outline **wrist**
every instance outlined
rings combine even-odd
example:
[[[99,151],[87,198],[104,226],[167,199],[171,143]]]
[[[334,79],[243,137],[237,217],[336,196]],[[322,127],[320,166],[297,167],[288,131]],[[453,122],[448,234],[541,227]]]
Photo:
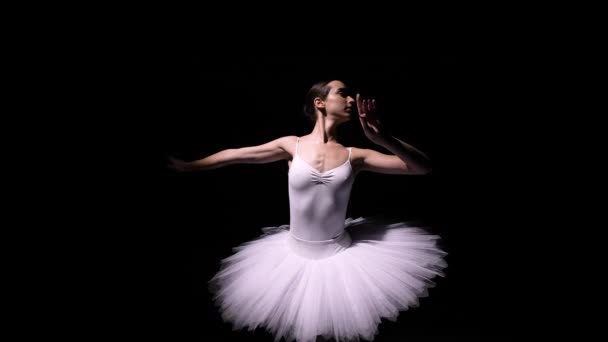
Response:
[[[184,171],[193,171],[197,170],[197,166],[195,161],[191,161],[193,162],[188,162],[184,164],[184,168],[183,166]]]
[[[385,145],[390,144],[394,140],[392,136],[387,132],[383,132],[379,134],[378,134],[376,138],[375,137],[374,142],[381,145]]]

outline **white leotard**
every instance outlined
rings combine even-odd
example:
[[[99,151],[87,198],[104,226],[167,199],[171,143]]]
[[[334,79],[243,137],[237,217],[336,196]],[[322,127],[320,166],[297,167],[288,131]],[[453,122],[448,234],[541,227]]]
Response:
[[[331,239],[342,234],[344,230],[346,212],[354,178],[351,162],[351,156],[352,152],[350,147],[348,158],[343,164],[327,171],[320,172],[299,157],[298,152],[299,138],[298,138],[295,153],[288,173],[290,209],[290,232],[297,238],[312,241],[318,241]]]

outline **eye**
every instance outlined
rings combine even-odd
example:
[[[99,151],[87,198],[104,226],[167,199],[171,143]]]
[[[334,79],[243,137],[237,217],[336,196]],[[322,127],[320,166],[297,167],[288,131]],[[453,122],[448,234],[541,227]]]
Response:
[[[345,98],[349,96],[352,96],[352,94],[350,90],[348,89],[342,89],[338,91],[338,95],[339,94],[343,97]]]

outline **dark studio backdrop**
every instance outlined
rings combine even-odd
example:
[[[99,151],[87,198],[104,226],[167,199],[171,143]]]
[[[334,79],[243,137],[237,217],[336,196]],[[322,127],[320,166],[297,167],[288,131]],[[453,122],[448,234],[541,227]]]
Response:
[[[175,174],[164,168],[168,155],[188,160],[198,159],[224,149],[261,144],[285,135],[306,135],[312,127],[300,112],[304,97],[311,84],[324,79],[344,79],[355,91],[377,98],[381,119],[394,135],[428,153],[435,168],[428,176],[397,176],[363,173],[356,179],[347,216],[354,217],[381,214],[401,219],[418,221],[443,237],[442,244],[448,253],[446,274],[421,302],[421,306],[401,314],[397,322],[382,322],[377,341],[400,341],[412,336],[507,336],[517,323],[506,319],[512,292],[507,252],[509,248],[508,227],[498,193],[506,186],[501,180],[497,118],[500,113],[488,114],[487,110],[493,90],[484,81],[487,75],[457,51],[446,50],[407,55],[375,56],[344,55],[340,56],[245,55],[218,56],[202,49],[174,49],[155,56],[152,75],[145,79],[149,109],[154,125],[146,135],[154,138],[148,147],[153,156],[152,175],[146,187],[145,208],[141,214],[147,224],[137,231],[138,240],[133,267],[138,286],[125,296],[133,299],[133,323],[147,334],[181,340],[272,340],[263,330],[234,332],[222,321],[207,289],[207,282],[219,269],[220,260],[232,254],[232,248],[259,235],[262,227],[289,224],[286,162],[258,165],[238,165],[202,172]],[[368,141],[363,134],[358,120],[354,118],[338,132],[343,145],[385,150]]]

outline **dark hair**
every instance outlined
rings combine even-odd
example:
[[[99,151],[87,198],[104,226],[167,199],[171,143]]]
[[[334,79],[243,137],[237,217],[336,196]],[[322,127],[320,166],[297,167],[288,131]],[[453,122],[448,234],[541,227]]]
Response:
[[[319,97],[324,100],[326,99],[331,89],[328,85],[332,80],[326,80],[315,83],[309,90],[305,98],[305,101],[303,107],[303,113],[313,124],[316,120],[314,101],[315,97]]]

